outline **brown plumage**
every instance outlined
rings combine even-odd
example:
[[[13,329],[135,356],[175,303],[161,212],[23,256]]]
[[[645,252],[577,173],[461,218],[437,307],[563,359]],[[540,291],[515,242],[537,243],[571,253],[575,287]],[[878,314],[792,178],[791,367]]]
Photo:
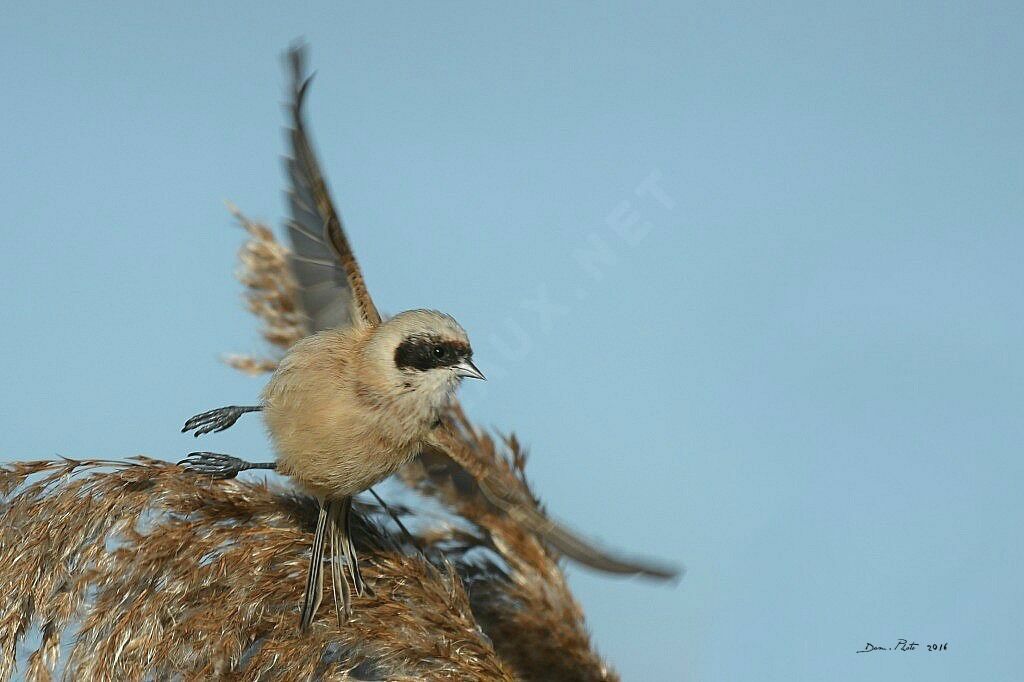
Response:
[[[426,446],[427,439],[451,405],[458,383],[466,376],[483,377],[471,362],[472,351],[466,333],[454,319],[437,311],[412,310],[375,325],[358,318],[350,326],[322,331],[295,343],[281,361],[263,393],[262,411],[278,456],[276,468],[321,502],[300,626],[305,630],[313,620],[322,595],[322,558],[327,545],[331,546],[333,595],[346,615],[350,612],[350,585],[341,578],[341,561],[347,566],[356,594],[363,594],[363,582],[349,532],[351,497],[390,476]]]
[[[350,497],[392,473],[422,450],[450,459],[471,476],[481,498],[570,557],[600,570],[670,579],[679,573],[673,568],[612,556],[547,517],[532,498],[483,471],[457,435],[457,425],[446,413],[455,408],[454,393],[460,376],[482,377],[470,361],[471,353],[465,333],[449,316],[432,311],[408,311],[382,323],[328,190],[306,131],[302,107],[310,82],[305,76],[304,52],[300,47],[289,54],[292,77],[291,157],[287,162],[291,219],[286,227],[293,247],[288,260],[312,336],[295,344],[282,359],[264,394],[262,409],[279,457],[277,468],[323,501],[322,520],[318,525],[301,625],[307,627],[320,600],[320,564],[317,553],[324,550],[328,528],[343,549],[345,528],[336,522],[347,513]],[[198,471],[228,477],[254,465],[208,453],[196,453],[189,463]],[[227,428],[240,416],[236,407],[200,414],[185,424],[197,434]],[[417,348],[411,348],[404,364],[398,353],[416,343],[428,351],[447,349],[445,362],[432,365],[417,358]],[[347,604],[345,587],[334,582],[335,598]],[[362,583],[354,560],[348,567],[355,584]],[[250,301],[263,305],[263,297],[250,295]],[[235,365],[246,368],[246,362],[235,358]]]
[[[296,343],[283,358],[263,393],[263,414],[278,455],[277,469],[320,500],[323,509],[317,527],[301,621],[302,629],[309,627],[322,595],[321,561],[327,541],[331,545],[333,594],[345,613],[349,612],[350,588],[341,577],[339,562],[343,559],[358,595],[363,591],[362,579],[348,529],[351,497],[390,476],[426,446],[428,436],[450,405],[461,377],[480,376],[470,359],[472,353],[465,331],[450,317],[432,310],[407,311],[381,324],[368,324],[359,319],[351,326],[319,332]]]
[[[305,75],[305,51],[300,47],[289,52],[294,98],[292,109],[293,123],[291,134],[293,157],[287,164],[292,187],[289,193],[292,215],[288,228],[295,253],[291,261],[300,282],[300,292],[314,331],[318,331],[317,320],[324,320],[324,310],[336,309],[337,300],[347,302],[348,317],[328,317],[327,321],[333,324],[374,325],[380,322],[380,317],[369,293],[359,266],[344,231],[340,217],[334,206],[306,131],[302,108],[310,81]],[[675,578],[679,571],[673,567],[614,556],[594,546],[543,514],[533,500],[486,477],[453,435],[454,422],[446,419],[447,427],[429,434],[430,447],[436,452],[452,459],[472,474],[488,500],[574,559],[599,570],[625,574],[639,574],[657,578]],[[324,238],[316,238],[316,225],[323,225]],[[325,290],[331,290],[334,297],[326,300],[319,298]]]
[[[452,318],[434,311],[417,310],[405,312],[378,326],[358,325],[319,332],[296,343],[282,360],[263,393],[263,413],[278,455],[278,471],[291,477],[306,490],[320,497],[347,497],[364,490],[398,470],[425,446],[427,437],[449,407],[459,380],[472,371],[466,334]],[[396,365],[396,352],[403,343],[424,343],[426,352],[453,344],[465,344],[467,357],[452,356],[448,361],[426,369]]]

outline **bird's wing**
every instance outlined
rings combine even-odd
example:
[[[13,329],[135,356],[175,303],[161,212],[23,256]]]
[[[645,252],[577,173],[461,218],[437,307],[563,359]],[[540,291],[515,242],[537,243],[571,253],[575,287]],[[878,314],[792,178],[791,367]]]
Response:
[[[636,575],[665,580],[677,579],[681,573],[677,568],[643,559],[623,557],[598,547],[592,542],[581,537],[562,524],[550,518],[531,500],[522,499],[519,495],[504,495],[505,491],[495,488],[487,477],[478,482],[486,497],[518,523],[548,543],[562,554],[592,569],[613,574]]]
[[[603,550],[546,515],[536,502],[520,490],[511,486],[491,469],[480,465],[448,427],[433,431],[426,454],[443,454],[470,474],[476,487],[485,499],[523,527],[567,557],[596,570],[615,574],[644,576],[650,578],[669,580],[678,578],[682,572],[678,568],[646,560],[625,557]],[[463,479],[460,486],[473,485]]]
[[[291,71],[291,126],[288,132],[291,155],[285,162],[289,183],[288,195],[290,211],[287,231],[291,247],[291,266],[300,288],[301,301],[310,323],[310,332],[346,325],[375,325],[381,322],[380,316],[367,289],[357,261],[345,233],[340,216],[334,206],[304,124],[302,106],[311,81],[305,70],[305,47],[296,45],[289,51],[288,58]]]
[[[381,318],[368,292],[357,262],[344,232],[340,217],[333,204],[303,122],[302,105],[310,83],[305,71],[305,50],[302,46],[290,49],[292,126],[290,130],[291,158],[286,161],[291,186],[289,193],[291,217],[287,227],[292,249],[291,266],[300,286],[303,306],[310,319],[311,332],[349,324],[377,325]],[[463,451],[452,441],[437,444],[444,454],[473,475],[481,492],[491,503],[565,555],[588,566],[607,572],[669,578],[678,575],[674,569],[618,557],[601,550],[546,516],[533,500],[510,488],[499,478],[460,455]]]

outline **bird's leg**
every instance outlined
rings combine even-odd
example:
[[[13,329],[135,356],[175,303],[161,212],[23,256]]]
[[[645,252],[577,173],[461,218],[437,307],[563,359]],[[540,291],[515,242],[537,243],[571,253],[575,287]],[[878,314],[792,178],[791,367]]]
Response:
[[[210,476],[215,479],[232,479],[242,471],[252,469],[276,469],[277,462],[252,463],[230,455],[210,452],[192,452],[184,459],[177,463],[187,470],[197,474]]]
[[[341,525],[344,556],[349,568],[355,590],[357,595],[363,596],[365,592],[365,587],[358,564],[358,560],[351,532],[352,498],[348,497],[341,504]]]
[[[300,631],[306,631],[309,627],[322,600],[323,592],[323,583],[322,568],[328,517],[331,511],[330,504],[320,499],[320,509],[310,559],[300,619]]]
[[[208,411],[194,416],[187,420],[182,429],[182,433],[196,429],[194,436],[198,437],[206,433],[221,431],[231,427],[239,418],[242,414],[263,410],[262,406],[228,406]]]
[[[396,524],[404,535],[423,558],[429,561],[421,545],[406,527],[399,517],[371,486],[368,490],[374,497],[381,506]],[[372,596],[372,591],[369,592]]]

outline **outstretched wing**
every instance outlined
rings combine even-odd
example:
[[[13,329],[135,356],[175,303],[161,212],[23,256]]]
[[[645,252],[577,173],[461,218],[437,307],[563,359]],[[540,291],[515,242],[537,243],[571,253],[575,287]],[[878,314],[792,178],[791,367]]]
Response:
[[[642,559],[621,556],[598,547],[550,517],[539,508],[536,502],[521,491],[512,487],[492,470],[480,466],[460,445],[452,429],[442,428],[434,431],[423,456],[443,455],[470,474],[472,483],[462,479],[460,486],[474,486],[488,502],[565,556],[593,569],[613,574],[636,575],[665,580],[677,579],[681,573],[679,568]]]
[[[292,113],[290,137],[292,157],[286,161],[290,183],[289,198],[291,217],[287,227],[292,248],[291,265],[301,289],[302,304],[310,320],[310,332],[351,324],[378,325],[381,318],[366,288],[360,269],[344,232],[340,217],[334,207],[304,126],[302,105],[311,80],[305,73],[305,50],[301,46],[290,49]],[[534,502],[519,491],[510,489],[499,478],[460,455],[462,451],[454,441],[442,439],[431,445],[440,453],[472,474],[481,493],[495,506],[568,557],[599,570],[623,574],[637,574],[660,578],[672,578],[679,574],[674,568],[618,557],[598,548],[545,515]],[[307,590],[306,606],[318,603],[317,583]]]
[[[291,266],[299,285],[302,304],[310,322],[310,332],[346,325],[377,325],[381,318],[368,292],[358,264],[344,231],[340,216],[334,206],[305,128],[302,106],[311,81],[305,70],[305,47],[296,45],[289,51],[288,59],[291,70],[291,127],[289,131],[291,157],[285,160],[289,183],[288,195],[290,210],[287,232],[291,246]]]

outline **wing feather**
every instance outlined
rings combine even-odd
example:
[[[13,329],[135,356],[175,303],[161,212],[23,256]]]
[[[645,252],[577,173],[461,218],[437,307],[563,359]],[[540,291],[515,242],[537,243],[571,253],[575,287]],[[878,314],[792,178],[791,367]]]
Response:
[[[288,199],[291,216],[287,229],[292,248],[291,265],[301,289],[302,304],[310,320],[311,332],[349,324],[376,326],[381,321],[331,198],[304,125],[302,107],[310,82],[305,71],[305,48],[299,45],[288,52],[292,75],[292,128],[288,131],[292,157],[285,162],[290,184]],[[472,474],[479,490],[489,502],[568,557],[599,570],[623,574],[636,574],[663,579],[676,577],[679,571],[672,567],[615,555],[599,548],[550,518],[520,491],[510,489],[497,477],[461,456],[462,451],[452,440],[442,438],[432,446]],[[316,580],[308,585],[304,621],[311,620],[322,591],[322,577],[317,569]],[[335,565],[339,546],[333,547]],[[318,549],[322,557],[322,537]]]
[[[300,287],[302,304],[309,319],[311,332],[346,325],[378,325],[381,318],[367,288],[357,261],[348,240],[339,214],[335,208],[304,124],[303,103],[311,81],[305,70],[305,47],[297,46],[291,49],[288,56],[291,69],[291,126],[288,133],[291,156],[285,164],[289,182],[288,199],[290,218],[286,227],[292,249],[291,266]]]
[[[566,526],[551,518],[539,508],[536,502],[521,491],[511,488],[493,471],[480,465],[460,443],[452,428],[442,428],[434,431],[424,453],[431,455],[443,455],[470,474],[472,481],[462,480],[461,485],[468,486],[481,494],[485,500],[567,557],[596,570],[616,574],[642,576],[655,579],[674,580],[680,576],[681,570],[676,567],[644,559],[623,556],[601,548],[570,530]]]

